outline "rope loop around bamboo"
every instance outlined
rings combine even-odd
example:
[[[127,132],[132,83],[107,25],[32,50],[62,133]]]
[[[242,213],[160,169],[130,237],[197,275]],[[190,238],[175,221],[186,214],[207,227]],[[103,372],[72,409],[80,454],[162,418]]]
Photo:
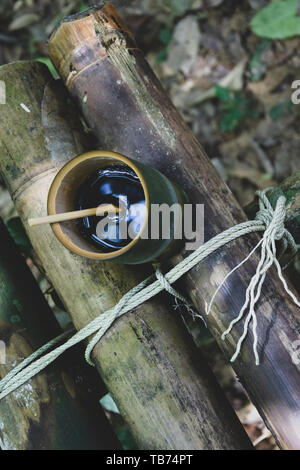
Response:
[[[7,374],[0,382],[0,400],[25,383],[54,361],[69,348],[94,334],[86,349],[85,356],[88,363],[93,365],[91,356],[93,349],[116,319],[128,312],[165,290],[175,297],[176,301],[181,300],[191,314],[202,317],[193,311],[188,300],[173,288],[173,283],[219,248],[240,237],[255,232],[264,231],[262,238],[246,258],[227,274],[223,281],[215,292],[210,302],[206,307],[206,315],[210,313],[215,297],[230,275],[247,261],[257,249],[261,246],[261,257],[257,267],[256,272],[252,278],[246,291],[246,300],[239,314],[231,323],[222,336],[223,341],[236,323],[243,319],[245,312],[249,310],[244,325],[244,331],[237,344],[236,349],[231,361],[235,360],[240,352],[242,344],[248,334],[248,330],[251,320],[253,324],[253,348],[256,364],[259,365],[257,326],[257,319],[255,311],[255,306],[259,299],[263,283],[269,269],[273,264],[277,269],[278,276],[288,294],[299,308],[300,303],[288,286],[282,274],[281,268],[276,255],[276,241],[282,241],[285,250],[289,247],[293,253],[299,248],[292,236],[286,229],[284,225],[286,216],[286,200],[284,196],[278,198],[275,209],[273,209],[267,197],[270,187],[262,191],[258,191],[259,203],[259,210],[254,220],[241,223],[215,236],[189,255],[164,275],[157,265],[154,274],[136,286],[124,295],[116,305],[97,317],[87,325],[72,336],[64,343],[54,349],[51,349],[72,333],[67,332],[54,339],[35,352]]]

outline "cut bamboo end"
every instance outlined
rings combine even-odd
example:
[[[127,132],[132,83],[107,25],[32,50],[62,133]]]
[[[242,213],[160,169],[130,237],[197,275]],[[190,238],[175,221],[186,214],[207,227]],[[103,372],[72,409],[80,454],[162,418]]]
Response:
[[[119,31],[129,47],[136,48],[137,46],[132,35],[115,8],[112,4],[107,3],[102,7],[91,7],[83,13],[65,18],[58,24],[51,36],[49,46],[51,50],[52,60],[56,67],[61,77],[69,84],[73,81],[84,68],[89,65],[87,62],[88,58],[86,52],[88,50],[93,50],[93,63],[102,60],[107,54],[105,46],[106,40],[100,42],[97,30],[99,24],[103,28],[108,41],[113,41],[118,35]],[[82,62],[82,57],[86,58]]]
[[[100,216],[104,215],[106,213],[118,213],[120,209],[111,204],[106,205],[102,205],[95,208],[81,210],[68,212],[57,214],[36,218],[32,218],[28,219],[29,226],[34,226],[44,224],[48,224],[61,222],[76,219],[95,215]]]

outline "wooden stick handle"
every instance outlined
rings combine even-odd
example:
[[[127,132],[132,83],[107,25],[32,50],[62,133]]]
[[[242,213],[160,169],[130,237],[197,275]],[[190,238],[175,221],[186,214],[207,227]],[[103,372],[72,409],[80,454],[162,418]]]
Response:
[[[106,205],[102,205],[95,208],[74,211],[56,214],[42,217],[38,218],[32,218],[28,219],[29,226],[34,226],[49,223],[54,223],[66,221],[84,217],[96,215],[100,216],[111,212],[118,213],[119,209],[110,203]]]

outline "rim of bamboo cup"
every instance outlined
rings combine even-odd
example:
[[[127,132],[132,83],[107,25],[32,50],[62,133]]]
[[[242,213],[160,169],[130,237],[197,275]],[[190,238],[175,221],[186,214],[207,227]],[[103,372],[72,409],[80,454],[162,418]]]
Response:
[[[149,192],[144,178],[141,172],[134,162],[125,156],[121,154],[112,151],[96,150],[81,154],[70,161],[59,170],[52,183],[48,193],[47,210],[49,216],[58,214],[57,210],[58,200],[61,196],[61,189],[67,178],[70,177],[72,171],[78,171],[80,166],[93,160],[107,159],[109,163],[123,163],[133,170],[138,177],[142,186],[144,193],[146,205],[146,214],[141,229],[134,239],[124,247],[116,251],[104,253],[98,250],[90,244],[78,233],[73,225],[73,236],[69,236],[71,232],[70,225],[66,231],[67,222],[72,223],[72,220],[67,221],[66,224],[57,223],[52,223],[51,227],[54,233],[64,246],[73,252],[81,256],[94,259],[105,260],[116,258],[130,250],[138,241],[147,224],[149,211]],[[74,239],[79,240],[90,249],[81,247]],[[90,173],[97,168],[97,164],[91,169]],[[98,168],[101,167],[100,160]]]

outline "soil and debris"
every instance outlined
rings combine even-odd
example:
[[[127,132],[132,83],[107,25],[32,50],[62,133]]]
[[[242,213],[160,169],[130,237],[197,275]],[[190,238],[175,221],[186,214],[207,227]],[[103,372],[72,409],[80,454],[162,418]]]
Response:
[[[251,19],[264,7],[271,3],[267,0],[246,0],[239,2],[232,0],[148,0],[119,1],[111,1],[118,7],[135,36],[138,44],[145,52],[151,65],[164,85],[175,104],[205,149],[219,173],[227,183],[242,206],[246,206],[253,198],[256,190],[277,184],[300,168],[299,148],[300,140],[300,105],[292,104],[293,82],[300,78],[300,37],[295,36],[279,39],[259,36],[251,30]],[[47,56],[47,40],[53,29],[64,16],[86,9],[93,2],[83,2],[79,0],[21,0],[13,1],[3,0],[0,4],[0,64],[23,59],[42,60],[55,72]],[[276,444],[230,367],[212,340],[196,327],[192,332],[198,344],[202,345],[219,380],[257,449],[277,449]],[[4,185],[2,181],[0,195],[0,214],[6,222],[17,216]],[[35,267],[37,263],[32,252],[27,262],[32,266],[44,290],[58,313],[63,316],[62,308],[51,294],[51,287]],[[294,265],[300,267],[299,258]]]

